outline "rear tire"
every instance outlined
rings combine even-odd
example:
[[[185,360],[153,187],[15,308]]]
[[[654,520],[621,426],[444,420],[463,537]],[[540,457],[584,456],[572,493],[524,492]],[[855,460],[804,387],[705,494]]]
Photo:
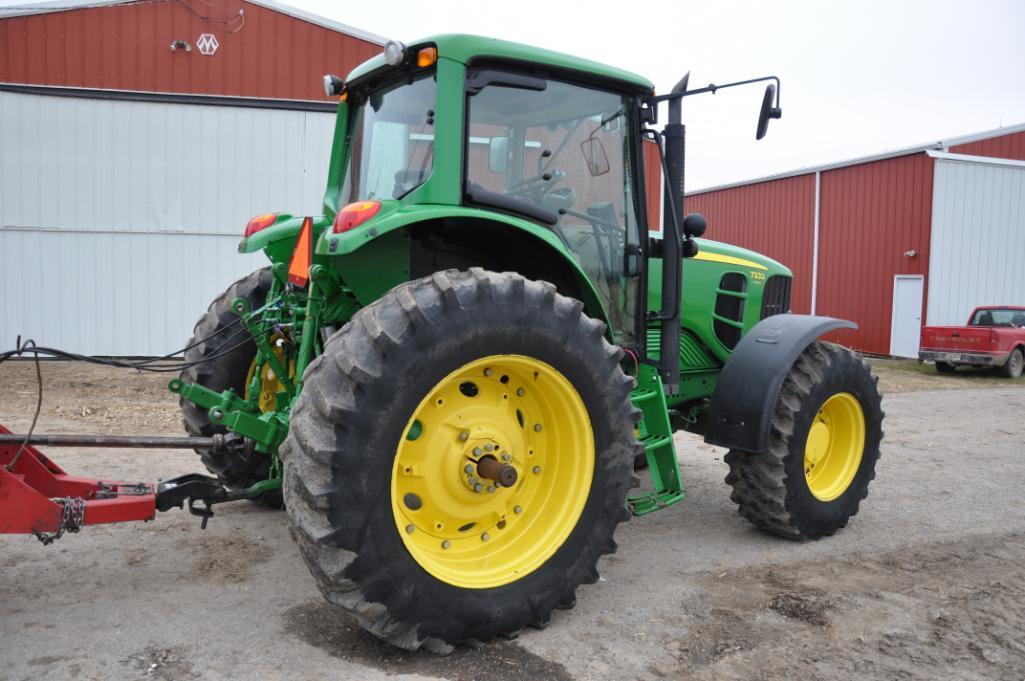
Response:
[[[554,609],[572,607],[578,585],[597,581],[597,559],[616,550],[613,532],[629,515],[625,501],[632,484],[633,456],[643,451],[632,432],[640,415],[628,398],[634,382],[619,369],[622,351],[604,341],[604,325],[584,315],[580,302],[559,295],[551,284],[527,280],[515,273],[444,271],[397,287],[358,313],[330,339],[305,374],[304,388],[292,411],[290,431],[283,447],[285,501],[292,533],[324,597],[353,615],[363,628],[398,647],[446,652],[460,642],[513,635],[525,626],[546,627]],[[490,494],[462,487],[464,449],[477,446],[483,424],[493,426],[519,469],[518,483]],[[536,436],[581,433],[575,425],[541,417],[527,406],[521,419],[519,399],[555,404],[558,393],[551,388],[556,373],[565,379],[584,410],[592,450],[548,447],[553,457],[544,459]],[[480,504],[520,504],[514,513],[448,534]],[[553,528],[569,515],[563,539],[550,540],[548,533],[514,544],[521,527]],[[561,469],[562,458],[594,463],[590,475],[544,478]],[[578,498],[580,515],[551,513],[551,499]],[[546,544],[547,556],[526,567],[513,567],[536,544]],[[464,563],[483,546],[506,554],[487,554],[476,573]],[[518,363],[540,367],[542,378],[500,368]],[[405,489],[419,478],[427,488],[449,492],[413,494]],[[550,494],[527,496],[531,485],[552,485]],[[420,463],[408,464],[406,446],[420,450]],[[523,459],[530,442],[539,448],[535,459]],[[442,531],[438,518],[455,515]],[[462,371],[478,366],[472,380]],[[455,452],[457,466],[445,467]],[[491,567],[510,560],[510,567]]]
[[[936,361],[936,369],[938,373],[946,374],[950,374],[956,372],[956,367],[954,364],[943,361]]]
[[[1013,349],[1004,365],[998,369],[998,374],[1006,378],[1016,379],[1022,376],[1023,372],[1023,366],[1025,362],[1021,348]]]
[[[240,396],[244,393],[246,377],[256,355],[256,346],[243,327],[237,323],[238,316],[231,308],[232,302],[239,297],[248,300],[252,309],[264,306],[273,278],[270,268],[263,268],[238,280],[212,302],[207,311],[198,321],[188,345],[193,345],[199,337],[209,340],[189,349],[184,356],[185,362],[201,362],[182,371],[179,378],[184,382],[195,383],[218,393],[232,387]],[[206,468],[230,489],[244,489],[269,477],[271,458],[258,452],[248,457],[233,451],[196,450]],[[225,427],[211,423],[208,412],[182,397],[180,402],[185,430],[192,436],[205,437],[228,432]],[[252,501],[268,507],[281,508],[283,495],[277,490],[263,494]],[[240,346],[228,353],[215,357],[219,352],[242,342]]]
[[[816,539],[833,534],[858,512],[860,502],[866,497],[880,453],[882,411],[876,378],[866,363],[844,348],[826,342],[814,342],[802,353],[785,378],[772,418],[768,450],[762,454],[732,449],[725,458],[731,469],[725,481],[733,488],[731,499],[738,504],[739,513],[759,529],[778,536],[795,539]],[[840,454],[832,486],[815,477],[823,472],[834,453]],[[858,437],[844,437],[843,422],[855,425],[860,418],[863,424],[860,440],[864,446],[857,446]],[[809,453],[820,443],[821,462],[812,456],[812,471],[817,462],[823,465],[817,472],[809,472]]]

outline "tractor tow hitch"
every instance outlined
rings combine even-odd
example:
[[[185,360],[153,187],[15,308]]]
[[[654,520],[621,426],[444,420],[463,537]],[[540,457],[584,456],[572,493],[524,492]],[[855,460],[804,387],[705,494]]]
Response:
[[[156,510],[163,512],[176,508],[182,509],[187,501],[189,513],[202,518],[201,529],[206,529],[208,520],[214,515],[212,507],[215,504],[247,499],[258,496],[263,490],[254,492],[250,489],[229,491],[215,478],[199,474],[189,474],[180,477],[160,482],[157,487],[155,502]],[[197,503],[203,503],[203,508],[198,507]]]
[[[61,537],[66,532],[76,532],[86,525],[153,520],[156,512],[185,507],[187,501],[189,512],[202,518],[201,527],[205,529],[215,504],[257,497],[280,487],[280,479],[262,481],[246,489],[228,490],[215,478],[192,474],[154,484],[79,477],[68,474],[32,445],[117,448],[239,449],[248,455],[252,454],[252,441],[233,434],[202,437],[124,436],[13,434],[0,424],[0,534],[33,534],[46,545]]]

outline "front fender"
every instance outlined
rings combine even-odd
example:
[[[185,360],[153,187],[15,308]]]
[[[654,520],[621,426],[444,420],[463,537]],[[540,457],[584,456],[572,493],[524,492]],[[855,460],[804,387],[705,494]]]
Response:
[[[827,317],[785,314],[773,316],[761,321],[747,333],[733,351],[719,377],[710,407],[705,442],[715,445],[752,452],[764,452],[767,448],[771,420],[783,381],[798,357],[810,343],[828,331],[840,328],[859,328],[854,322]]]

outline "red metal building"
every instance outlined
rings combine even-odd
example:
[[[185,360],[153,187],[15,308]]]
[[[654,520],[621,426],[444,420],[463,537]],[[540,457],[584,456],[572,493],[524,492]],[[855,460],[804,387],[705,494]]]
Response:
[[[976,297],[979,304],[1025,303],[1025,236],[1025,212],[1021,211],[1025,188],[1025,125],[909,148],[893,152],[689,193],[685,210],[703,212],[709,221],[708,237],[764,252],[794,270],[793,312],[836,316],[856,321],[861,328],[835,334],[832,339],[870,353],[916,356],[909,345],[914,325],[955,316],[966,303],[952,301],[939,282],[930,281],[931,266],[943,268],[943,279],[962,279],[967,298]],[[966,205],[990,211],[988,243],[974,246],[959,241],[957,224],[971,214]],[[988,256],[1007,248],[1008,268],[999,281],[987,282]],[[1005,180],[986,173],[994,167],[1012,174]],[[893,314],[895,303],[910,312],[899,318]],[[1007,184],[1008,191],[988,191],[998,183]],[[988,300],[993,296],[1012,296],[1015,300]],[[937,237],[937,223],[942,219],[942,240]],[[914,289],[921,290],[919,302]]]
[[[320,77],[326,73],[345,74],[380,51],[384,38],[269,0],[160,0],[140,2],[129,0],[59,0],[12,10],[0,9],[0,82],[113,90],[124,90],[300,100],[325,99]]]

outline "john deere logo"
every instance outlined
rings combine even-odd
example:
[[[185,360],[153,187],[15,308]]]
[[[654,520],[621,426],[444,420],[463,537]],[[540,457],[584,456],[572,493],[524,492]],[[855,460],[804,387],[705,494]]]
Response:
[[[197,48],[201,55],[211,56],[215,54],[219,46],[219,43],[213,34],[205,33],[200,35],[196,42]]]

